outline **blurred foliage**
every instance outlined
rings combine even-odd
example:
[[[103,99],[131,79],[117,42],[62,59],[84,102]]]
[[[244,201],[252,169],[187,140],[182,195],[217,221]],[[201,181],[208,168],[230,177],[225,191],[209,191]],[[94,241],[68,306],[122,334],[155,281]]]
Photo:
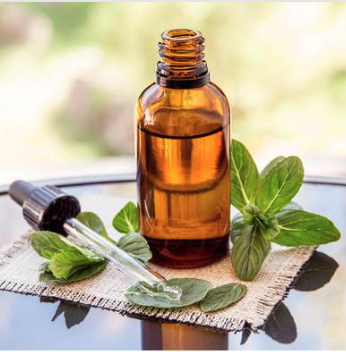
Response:
[[[21,160],[23,164],[44,161],[60,162],[91,157],[134,153],[133,111],[136,99],[144,87],[153,81],[157,58],[157,44],[163,31],[170,28],[185,27],[201,30],[206,39],[206,57],[214,81],[223,88],[234,107],[233,133],[253,150],[269,158],[280,153],[290,154],[346,156],[346,4],[340,3],[0,3],[0,147],[7,152],[0,154],[0,164]]]

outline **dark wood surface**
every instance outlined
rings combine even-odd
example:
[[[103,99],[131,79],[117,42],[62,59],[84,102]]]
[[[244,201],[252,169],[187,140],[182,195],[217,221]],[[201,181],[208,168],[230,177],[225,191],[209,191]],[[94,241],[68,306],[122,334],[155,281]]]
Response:
[[[310,260],[284,301],[280,303],[263,329],[257,333],[244,332],[226,334],[174,324],[160,324],[122,316],[117,313],[94,308],[90,309],[64,302],[54,302],[36,297],[4,292],[0,292],[0,349],[5,350],[21,349],[28,350],[32,349],[47,350],[59,349],[102,350],[167,349],[346,349],[345,333],[346,329],[346,241],[343,236],[339,242],[320,247]],[[307,210],[317,212],[331,218],[344,234],[346,229],[346,181],[342,179],[308,178],[296,200]],[[126,175],[119,178],[112,176],[107,177],[69,180],[50,180],[49,183],[65,186],[64,190],[77,196],[87,192],[132,198],[136,195],[133,175]],[[0,247],[10,243],[28,228],[21,215],[21,209],[6,196],[6,187],[2,187],[0,199]]]

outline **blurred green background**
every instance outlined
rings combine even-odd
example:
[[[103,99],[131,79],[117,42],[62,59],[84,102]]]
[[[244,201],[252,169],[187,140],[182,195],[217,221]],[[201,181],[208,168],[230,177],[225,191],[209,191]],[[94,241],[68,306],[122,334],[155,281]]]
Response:
[[[346,175],[346,4],[342,3],[0,3],[0,184],[17,177],[38,178],[73,174],[114,172],[134,168],[134,126],[133,115],[136,99],[142,90],[153,81],[157,59],[157,44],[163,31],[170,28],[185,27],[200,30],[206,39],[206,57],[213,80],[223,89],[233,105],[233,136],[245,142],[258,159],[266,161],[280,154],[297,154],[303,158],[310,173]]]

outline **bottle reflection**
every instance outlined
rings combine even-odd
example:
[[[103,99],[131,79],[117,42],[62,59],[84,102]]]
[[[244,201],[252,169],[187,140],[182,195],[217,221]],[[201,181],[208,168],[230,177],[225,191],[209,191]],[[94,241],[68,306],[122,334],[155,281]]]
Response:
[[[145,350],[228,350],[228,334],[223,332],[218,332],[189,326],[180,324],[169,324],[146,321],[141,321],[142,335],[142,349]]]

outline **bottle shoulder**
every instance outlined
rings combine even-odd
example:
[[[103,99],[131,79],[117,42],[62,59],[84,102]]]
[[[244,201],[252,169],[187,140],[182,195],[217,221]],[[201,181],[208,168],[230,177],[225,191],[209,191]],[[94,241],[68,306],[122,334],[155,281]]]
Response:
[[[176,89],[166,88],[154,83],[153,83],[142,92],[137,102],[136,115],[138,125],[142,128],[158,133],[164,132],[168,134],[177,135],[192,135],[209,132],[215,129],[228,126],[230,122],[230,106],[228,100],[222,90],[215,83],[209,83],[201,87],[190,89]]]

